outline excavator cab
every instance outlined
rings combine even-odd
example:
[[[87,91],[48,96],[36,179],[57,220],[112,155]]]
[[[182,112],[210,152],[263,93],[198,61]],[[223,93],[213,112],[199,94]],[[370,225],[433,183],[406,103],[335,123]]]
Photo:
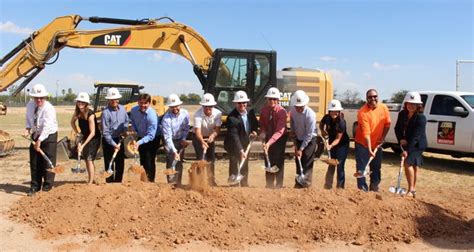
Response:
[[[211,93],[215,96],[218,108],[226,114],[233,110],[234,106],[232,101],[235,93],[240,90],[245,90],[251,100],[250,104],[256,111],[260,111],[265,102],[264,96],[269,88],[276,85],[276,51],[222,49],[215,49],[207,78],[207,84],[204,86],[205,92]]]

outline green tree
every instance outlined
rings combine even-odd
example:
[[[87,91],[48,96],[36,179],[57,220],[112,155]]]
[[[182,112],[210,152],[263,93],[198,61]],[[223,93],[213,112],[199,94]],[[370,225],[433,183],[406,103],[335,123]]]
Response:
[[[406,90],[400,90],[395,93],[393,93],[390,100],[392,101],[390,102],[397,103],[402,103],[406,94],[407,93],[410,91]]]
[[[184,94],[180,94],[179,97],[181,101],[185,104],[188,104],[188,96]]]
[[[201,99],[200,95],[193,93],[189,93],[188,96],[188,104],[199,104],[199,103]]]
[[[65,95],[63,99],[65,102],[73,102],[75,99],[76,98],[76,94],[72,93],[69,93]]]

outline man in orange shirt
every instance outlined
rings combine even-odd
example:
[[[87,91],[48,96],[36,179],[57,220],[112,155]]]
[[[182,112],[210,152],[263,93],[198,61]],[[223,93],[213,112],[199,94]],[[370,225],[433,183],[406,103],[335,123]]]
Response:
[[[355,140],[355,152],[357,173],[362,174],[371,156],[374,158],[370,164],[370,168],[371,172],[370,177],[370,187],[367,186],[365,177],[357,178],[357,184],[358,188],[364,191],[378,191],[378,186],[381,180],[381,172],[382,154],[381,145],[384,141],[390,127],[391,121],[389,112],[386,105],[378,102],[378,92],[374,89],[369,89],[366,93],[366,103],[360,109],[358,113],[358,125]],[[377,147],[380,150],[375,153]]]

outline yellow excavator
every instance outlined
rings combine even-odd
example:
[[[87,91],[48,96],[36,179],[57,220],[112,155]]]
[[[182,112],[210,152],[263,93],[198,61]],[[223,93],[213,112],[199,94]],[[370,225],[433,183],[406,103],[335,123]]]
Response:
[[[225,114],[231,111],[233,107],[232,100],[234,93],[239,90],[245,90],[252,102],[252,106],[258,111],[265,103],[265,93],[270,87],[275,86],[281,90],[283,95],[282,100],[283,105],[289,105],[289,98],[293,92],[299,89],[305,90],[311,98],[310,104],[320,119],[326,110],[327,102],[332,99],[333,93],[332,81],[329,75],[321,71],[301,68],[288,68],[281,71],[276,70],[277,57],[275,51],[229,49],[220,49],[213,50],[205,39],[189,26],[176,22],[169,17],[135,20],[98,17],[82,17],[78,15],[70,15],[57,18],[39,30],[34,32],[0,60],[0,92],[4,91],[10,86],[21,79],[22,81],[13,92],[15,96],[48,65],[52,64],[58,60],[60,50],[65,47],[80,48],[160,50],[177,54],[182,56],[190,62],[204,92],[212,93],[217,99],[218,107]],[[76,29],[81,21],[122,25],[115,28],[92,30],[80,30]]]

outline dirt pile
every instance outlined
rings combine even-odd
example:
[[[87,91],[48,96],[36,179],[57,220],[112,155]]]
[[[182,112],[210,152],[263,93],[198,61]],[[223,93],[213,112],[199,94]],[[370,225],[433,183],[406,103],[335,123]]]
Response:
[[[375,243],[390,241],[403,241],[409,243],[418,238],[451,237],[463,237],[463,241],[472,240],[472,223],[441,207],[418,200],[405,199],[388,193],[365,193],[354,190],[289,189],[271,190],[260,188],[246,188],[212,187],[202,193],[185,189],[175,189],[165,184],[142,183],[138,181],[124,184],[113,184],[88,186],[83,184],[68,184],[55,188],[48,193],[40,193],[34,198],[24,197],[10,209],[10,217],[21,222],[26,222],[38,229],[41,237],[46,239],[66,235],[75,235],[82,234],[94,236],[107,241],[122,244],[134,239],[151,248],[168,248],[193,241],[203,241],[220,249],[238,249],[248,245],[259,245],[285,243],[304,244],[334,240],[344,241],[356,244]]]

